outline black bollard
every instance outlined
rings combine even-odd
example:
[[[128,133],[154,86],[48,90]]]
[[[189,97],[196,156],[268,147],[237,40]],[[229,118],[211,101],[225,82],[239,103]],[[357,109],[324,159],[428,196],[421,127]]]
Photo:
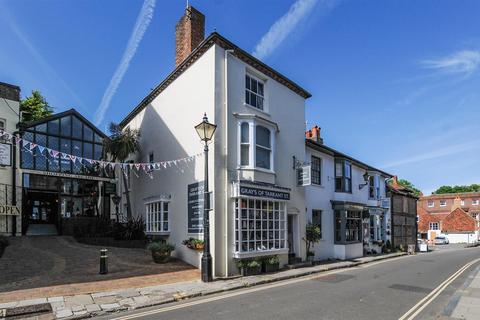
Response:
[[[100,274],[107,274],[108,272],[108,258],[107,254],[108,250],[106,249],[101,249],[100,252]]]

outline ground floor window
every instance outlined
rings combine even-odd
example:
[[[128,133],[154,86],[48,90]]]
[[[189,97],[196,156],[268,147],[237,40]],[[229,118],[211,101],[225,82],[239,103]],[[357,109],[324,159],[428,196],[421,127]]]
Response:
[[[335,237],[335,243],[343,244],[347,243],[362,242],[362,211],[339,210],[335,210],[335,220],[334,229]]]
[[[439,230],[439,223],[437,222],[430,222],[429,225],[429,229],[432,230]]]
[[[370,240],[373,241],[379,241],[383,240],[384,235],[383,220],[383,216],[381,215],[371,215],[370,218]]]
[[[283,249],[287,248],[286,243],[286,204],[283,202],[262,200],[250,199],[235,199],[235,251],[239,253],[272,250]]]
[[[148,203],[145,205],[146,209],[145,219],[146,225],[146,233],[163,232],[169,232],[169,202],[163,201],[157,201],[155,202]]]

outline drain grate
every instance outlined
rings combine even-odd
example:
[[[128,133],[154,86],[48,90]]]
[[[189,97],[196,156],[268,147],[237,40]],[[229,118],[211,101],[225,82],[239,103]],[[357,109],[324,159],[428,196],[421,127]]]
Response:
[[[431,292],[432,289],[421,287],[407,285],[401,284],[396,284],[389,286],[389,288],[406,291],[411,292],[423,293],[427,293]]]
[[[314,280],[317,281],[331,283],[337,283],[349,280],[354,278],[356,277],[352,275],[340,274],[331,274],[333,275],[328,275],[315,278]]]

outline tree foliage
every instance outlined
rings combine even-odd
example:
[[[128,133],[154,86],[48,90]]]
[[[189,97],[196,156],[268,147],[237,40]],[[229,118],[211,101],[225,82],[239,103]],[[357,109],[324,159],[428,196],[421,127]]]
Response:
[[[415,196],[421,196],[421,191],[414,186],[410,181],[403,179],[399,179],[398,182],[398,184],[412,191]],[[391,184],[391,181],[390,182]]]
[[[459,193],[468,192],[479,192],[480,190],[480,184],[473,184],[469,185],[465,185],[445,186],[445,185],[440,187],[431,194]]]
[[[306,227],[306,231],[304,240],[306,244],[306,248],[307,254],[310,252],[314,245],[314,243],[319,242],[321,239],[321,230],[319,226],[310,222],[309,222]]]
[[[49,105],[47,101],[38,90],[33,90],[31,95],[20,101],[20,110],[22,114],[21,122],[28,122],[38,120],[47,117],[53,113],[53,108]]]

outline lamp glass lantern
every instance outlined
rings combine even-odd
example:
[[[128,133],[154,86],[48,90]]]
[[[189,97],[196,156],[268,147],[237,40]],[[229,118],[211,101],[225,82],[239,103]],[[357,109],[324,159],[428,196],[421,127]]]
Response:
[[[194,127],[201,140],[207,142],[211,140],[214,134],[217,127],[217,126],[209,122],[207,117],[206,114],[205,114],[202,122]]]

